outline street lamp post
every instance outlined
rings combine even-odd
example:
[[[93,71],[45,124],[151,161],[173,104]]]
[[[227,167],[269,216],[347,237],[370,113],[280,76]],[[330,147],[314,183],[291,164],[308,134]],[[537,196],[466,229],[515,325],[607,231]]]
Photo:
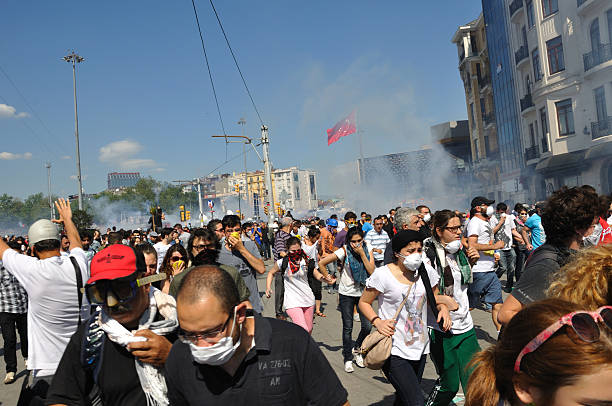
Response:
[[[250,207],[249,199],[248,186],[247,162],[246,147],[246,142],[243,146],[244,165],[245,175],[244,177],[245,181],[245,198],[247,205],[247,207]],[[244,118],[240,118],[237,124],[241,125],[242,129],[242,137],[245,138],[245,135],[244,128],[246,124],[246,120]]]
[[[74,100],[75,124],[76,152],[77,176],[78,181],[79,185],[78,196],[78,206],[79,210],[83,210],[83,192],[80,159],[79,133],[78,128],[77,96],[76,89],[76,64],[84,61],[84,58],[72,51],[72,53],[62,58],[67,62],[71,63],[73,68],[73,78]]]

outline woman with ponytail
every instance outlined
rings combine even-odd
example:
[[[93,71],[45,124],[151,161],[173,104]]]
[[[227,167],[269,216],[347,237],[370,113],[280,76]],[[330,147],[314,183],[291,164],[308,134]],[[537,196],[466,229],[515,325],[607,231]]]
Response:
[[[612,306],[602,307],[595,311],[583,310],[583,306],[556,299],[549,299],[527,306],[511,319],[496,345],[476,354],[471,364],[474,368],[469,380],[465,405],[470,406],[497,406],[501,405],[516,406],[530,405],[539,406],[595,406],[612,404]]]
[[[269,298],[271,297],[271,285],[275,275],[278,271],[282,272],[284,284],[284,299],[283,306],[293,323],[297,324],[304,328],[309,334],[312,332],[315,301],[315,297],[309,285],[308,279],[309,267],[317,280],[321,280],[322,276],[315,268],[302,248],[300,238],[293,236],[286,241],[287,256],[276,261],[273,268],[269,272],[267,276],[265,295]],[[333,283],[335,279],[327,278],[328,283]]]

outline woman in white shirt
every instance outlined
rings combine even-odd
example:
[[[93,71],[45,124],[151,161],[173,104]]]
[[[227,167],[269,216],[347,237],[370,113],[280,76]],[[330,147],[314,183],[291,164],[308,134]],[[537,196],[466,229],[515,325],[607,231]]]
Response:
[[[434,399],[430,399],[432,405],[449,405],[458,391],[460,382],[465,394],[471,370],[468,365],[474,354],[480,350],[477,340],[471,315],[469,309],[469,302],[467,293],[468,285],[472,279],[468,256],[461,244],[461,224],[459,216],[455,212],[448,210],[436,211],[433,217],[433,229],[432,238],[425,243],[425,251],[430,264],[435,268],[440,279],[439,286],[439,293],[453,298],[460,305],[457,310],[450,313],[452,324],[450,331],[444,333],[434,324],[430,334],[432,358],[437,366],[437,370],[440,375],[440,388]]]
[[[306,237],[302,241],[302,248],[309,259],[314,261],[315,267],[316,268],[322,251],[320,241],[321,231],[315,226],[311,226],[308,230]],[[316,279],[313,272],[309,270],[308,277],[308,282],[313,292],[315,299],[315,315],[321,317],[326,317],[324,313],[321,312],[322,290],[322,282]]]
[[[308,333],[312,333],[315,298],[308,282],[308,275],[309,259],[302,249],[300,239],[296,237],[291,237],[286,241],[287,252],[287,256],[276,261],[273,268],[269,272],[267,276],[265,296],[271,297],[271,285],[275,274],[280,271],[283,272],[284,282],[284,298],[283,307],[293,322],[304,328]],[[321,279],[322,275],[314,268],[314,264],[310,265],[316,278]]]
[[[353,227],[346,233],[346,245],[319,261],[319,270],[324,275],[328,277],[326,265],[339,259],[343,264],[338,286],[339,298],[339,303],[342,319],[343,356],[345,365],[345,371],[349,373],[354,371],[352,364],[353,360],[361,368],[365,367],[362,357],[357,351],[365,338],[371,332],[371,325],[368,319],[359,311],[359,316],[361,324],[361,329],[356,341],[352,343],[352,336],[354,317],[353,309],[358,303],[364,289],[367,277],[375,270],[373,251],[371,245],[364,243],[364,234],[360,227]]]
[[[427,316],[428,312],[427,291],[419,270],[427,272],[432,290],[436,292],[439,278],[436,271],[429,266],[422,264],[423,235],[418,231],[402,230],[392,238],[392,248],[396,261],[376,269],[366,282],[366,288],[359,303],[360,310],[383,335],[392,336],[392,346],[391,355],[382,368],[387,378],[396,390],[396,405],[424,405],[424,399],[420,384],[425,364],[426,355],[429,351],[429,337],[427,331]],[[451,327],[450,314],[445,304],[437,304],[438,314],[438,322],[443,321],[445,330]],[[408,297],[396,321],[393,317],[407,294]],[[372,306],[373,301],[378,298],[379,311],[377,315]]]

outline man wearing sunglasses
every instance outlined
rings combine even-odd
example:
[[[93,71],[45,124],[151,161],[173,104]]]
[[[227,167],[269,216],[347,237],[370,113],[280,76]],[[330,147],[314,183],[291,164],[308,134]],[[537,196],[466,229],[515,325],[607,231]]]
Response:
[[[104,405],[168,405],[167,392],[163,369],[178,327],[175,302],[173,298],[150,286],[150,282],[164,275],[155,275],[142,279],[147,271],[143,255],[124,245],[115,244],[97,253],[91,263],[91,276],[85,286],[85,293],[90,303],[99,306],[99,310],[77,330],[70,340],[61,360],[47,399],[47,404],[61,405],[87,404],[87,398],[95,384],[99,389],[99,393]]]
[[[169,400],[171,405],[215,405],[250,406],[278,404],[283,405],[348,405],[346,391],[335,373],[317,345],[305,330],[294,324],[257,315],[250,317],[245,303],[240,303],[236,287],[229,275],[216,266],[202,266],[194,269],[186,276],[178,294],[177,307],[180,326],[179,341],[175,342],[166,364]]]
[[[72,213],[69,202],[60,199],[55,203],[60,219],[53,222],[63,224],[70,243],[70,256],[60,255],[60,234],[57,225],[47,219],[38,220],[29,228],[28,235],[29,242],[33,249],[34,257],[19,254],[0,239],[0,257],[6,270],[12,274],[24,288],[28,295],[28,369],[33,370],[32,393],[44,399],[70,337],[76,329],[80,318],[87,318],[89,306],[80,307],[77,298],[77,275],[84,281],[88,277],[85,253],[82,248],[79,234],[72,220]]]

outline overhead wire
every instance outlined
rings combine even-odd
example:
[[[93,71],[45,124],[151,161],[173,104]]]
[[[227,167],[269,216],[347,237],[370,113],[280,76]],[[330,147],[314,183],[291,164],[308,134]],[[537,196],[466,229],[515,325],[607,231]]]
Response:
[[[201,28],[199,20],[197,11],[194,0],[191,0],[193,8],[197,26],[200,38],[203,52],[206,64],[211,85],[218,114],[223,134],[225,136],[227,135],[221,113],[218,99],[215,87],[211,70],[208,58]],[[226,163],[227,161],[227,137],[226,139]]]
[[[246,81],[237,61],[237,59],[231,46],[223,26],[219,16],[215,7],[212,0],[209,0],[211,6],[213,10],[230,52],[234,61],[236,67],[239,73],[248,95],[250,99],[254,109],[262,126],[264,125],[258,109],[254,101],[254,99],[247,85]]]

